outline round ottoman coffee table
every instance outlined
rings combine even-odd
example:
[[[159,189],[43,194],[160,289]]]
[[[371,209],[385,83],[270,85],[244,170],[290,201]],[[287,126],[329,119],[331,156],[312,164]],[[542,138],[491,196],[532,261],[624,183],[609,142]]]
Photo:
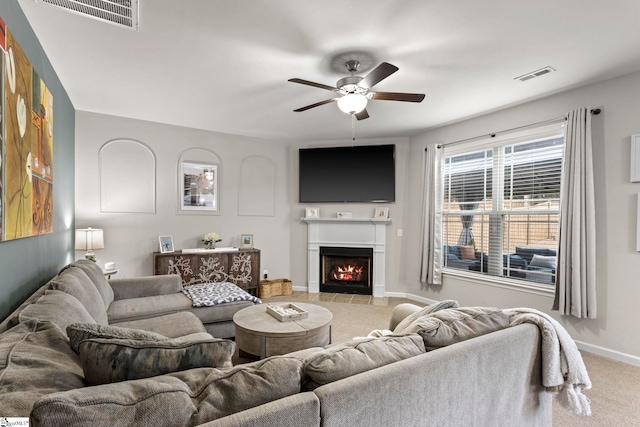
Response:
[[[325,346],[331,342],[331,323],[333,315],[328,309],[314,304],[294,302],[294,304],[309,313],[308,318],[281,322],[265,311],[268,304],[259,304],[240,310],[234,314],[233,319],[236,331],[235,340],[236,344],[241,351],[263,358],[287,353],[316,346]],[[282,305],[287,303],[280,303],[276,305]]]

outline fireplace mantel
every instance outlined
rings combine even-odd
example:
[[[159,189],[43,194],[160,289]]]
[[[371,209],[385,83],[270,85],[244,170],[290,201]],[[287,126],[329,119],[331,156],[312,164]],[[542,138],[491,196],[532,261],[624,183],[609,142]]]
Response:
[[[308,293],[319,293],[320,283],[320,247],[365,247],[373,249],[373,297],[385,297],[385,262],[386,228],[392,221],[386,218],[301,218],[308,226]]]

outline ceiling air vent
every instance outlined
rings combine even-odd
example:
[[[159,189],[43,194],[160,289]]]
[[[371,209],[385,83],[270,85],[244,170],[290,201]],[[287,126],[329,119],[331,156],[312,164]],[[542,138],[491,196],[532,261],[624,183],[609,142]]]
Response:
[[[139,31],[139,0],[34,0],[46,4],[80,15],[119,26]]]
[[[534,78],[540,77],[551,72],[555,71],[555,69],[549,66],[543,68],[523,75],[518,77],[514,78],[514,80],[518,80],[523,82]]]

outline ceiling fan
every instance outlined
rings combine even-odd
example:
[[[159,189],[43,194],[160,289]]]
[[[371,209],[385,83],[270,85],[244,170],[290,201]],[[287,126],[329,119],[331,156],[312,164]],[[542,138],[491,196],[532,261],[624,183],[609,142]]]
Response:
[[[364,77],[354,75],[360,66],[360,62],[356,60],[345,61],[345,66],[351,76],[340,79],[334,87],[297,78],[292,78],[287,81],[311,86],[335,92],[338,96],[293,110],[298,113],[316,107],[334,102],[337,102],[339,109],[348,114],[354,115],[359,121],[370,117],[366,109],[368,100],[380,100],[413,102],[420,103],[424,98],[425,94],[386,92],[372,92],[371,88],[398,70],[397,66],[383,62]]]

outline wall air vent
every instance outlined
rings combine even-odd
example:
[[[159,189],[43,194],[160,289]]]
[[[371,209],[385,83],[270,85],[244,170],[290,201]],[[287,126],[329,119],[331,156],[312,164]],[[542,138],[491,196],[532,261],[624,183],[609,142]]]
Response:
[[[34,1],[43,3],[77,14],[97,20],[134,30],[139,32],[139,0],[36,0]]]
[[[554,71],[556,71],[555,69],[549,66],[543,68],[523,75],[518,77],[514,78],[514,80],[518,80],[523,82],[534,78],[540,77]]]

